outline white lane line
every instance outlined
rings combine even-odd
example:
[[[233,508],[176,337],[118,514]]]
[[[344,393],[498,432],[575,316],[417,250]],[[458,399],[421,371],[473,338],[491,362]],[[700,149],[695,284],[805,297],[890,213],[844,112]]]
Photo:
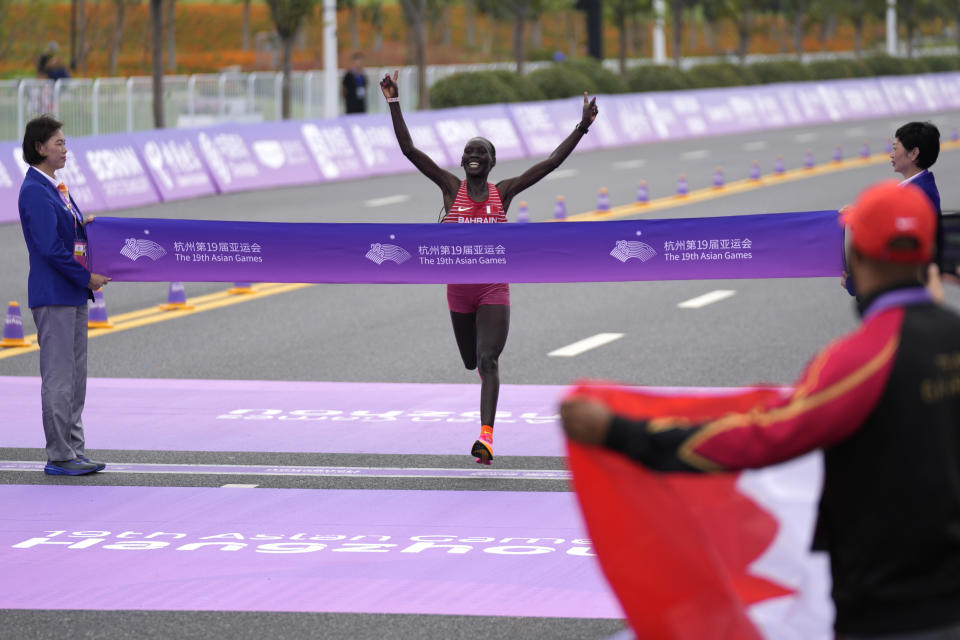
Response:
[[[579,171],[576,169],[560,169],[554,171],[547,175],[544,179],[547,180],[556,180],[568,178],[578,175]]]
[[[627,170],[641,168],[646,165],[646,160],[642,159],[636,159],[632,160],[620,161],[614,163],[613,167],[618,170]]]
[[[230,488],[247,489],[251,489],[259,486],[256,484],[225,484],[220,487],[223,488]]]
[[[399,195],[388,196],[379,198],[369,199],[364,202],[365,207],[379,207],[402,203],[408,201],[411,196],[403,194],[397,194]]]
[[[818,138],[818,134],[813,132],[808,132],[795,135],[794,138],[795,142],[800,143],[806,143],[814,141]]]
[[[706,306],[733,296],[736,292],[733,290],[715,290],[677,304],[679,308],[691,309],[700,308]]]
[[[709,150],[703,149],[699,149],[695,150],[687,151],[681,154],[681,158],[684,160],[697,160],[707,158],[710,154]]]
[[[745,151],[757,151],[766,149],[768,147],[768,143],[762,139],[757,141],[753,141],[747,142],[742,145],[742,149]]]
[[[621,333],[600,333],[547,353],[547,355],[553,357],[573,357],[581,354],[587,351],[607,344],[621,338],[625,335]]]

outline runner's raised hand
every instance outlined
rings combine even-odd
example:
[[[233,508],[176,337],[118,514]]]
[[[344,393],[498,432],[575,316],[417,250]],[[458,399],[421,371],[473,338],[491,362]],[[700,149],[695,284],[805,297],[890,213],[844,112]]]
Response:
[[[398,86],[397,82],[399,71],[395,69],[392,78],[388,72],[380,82],[380,87],[385,98],[389,99],[398,97]]]
[[[596,96],[588,101],[588,92],[584,91],[584,104],[581,122],[585,127],[589,127],[595,119],[598,113],[598,109],[596,105]]]

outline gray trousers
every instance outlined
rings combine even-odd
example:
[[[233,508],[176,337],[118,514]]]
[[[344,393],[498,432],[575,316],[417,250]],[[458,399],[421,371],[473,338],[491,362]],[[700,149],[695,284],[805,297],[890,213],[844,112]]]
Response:
[[[31,309],[38,333],[41,391],[42,419],[46,442],[47,461],[67,461],[84,454],[84,437],[81,416],[84,407],[87,376],[87,359],[88,305],[78,306],[41,306]]]

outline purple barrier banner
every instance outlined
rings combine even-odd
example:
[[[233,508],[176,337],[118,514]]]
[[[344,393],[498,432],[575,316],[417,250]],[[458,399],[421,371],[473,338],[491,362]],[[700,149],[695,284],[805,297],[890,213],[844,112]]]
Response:
[[[82,138],[68,140],[68,145],[86,171],[96,184],[103,197],[104,208],[111,209],[127,208],[160,202],[160,196],[139,157],[130,137],[125,134]],[[72,177],[63,177],[72,195],[76,192],[76,180]],[[82,210],[84,205],[78,200]]]
[[[433,112],[430,119],[453,165],[458,166],[467,141],[473,137],[482,136],[492,141],[495,146],[498,161],[529,157],[518,131],[506,108],[502,105],[487,105],[476,107],[464,107],[448,109]]]
[[[836,276],[840,273],[841,231],[835,211],[682,219],[538,224],[374,224],[272,223],[116,218],[101,218],[89,228],[91,269],[122,281],[301,282],[348,283],[412,283],[569,282]]]
[[[8,142],[10,143],[0,143],[0,223],[15,221],[19,219],[18,202],[19,189],[23,178],[23,172],[14,158],[19,158],[21,154],[21,143]]]
[[[344,122],[350,133],[354,146],[362,161],[366,175],[377,175],[413,171],[414,167],[403,155],[398,145],[391,121],[388,116],[371,114],[343,116],[340,120]],[[429,112],[414,112],[404,116],[415,145],[434,160],[439,166],[449,166],[450,162],[439,138],[430,124],[437,114]]]
[[[194,140],[195,133],[187,130],[179,129],[167,129],[132,134],[127,137],[139,153],[162,200],[169,201],[217,194],[217,188],[201,157],[200,152]]]
[[[320,175],[303,139],[298,124],[291,122],[272,122],[249,126],[232,125],[202,131],[195,134],[199,147],[220,191],[226,192],[309,183],[320,181]]]
[[[344,118],[333,120],[319,120],[300,123],[300,131],[308,149],[316,164],[322,179],[327,180],[348,179],[367,175],[362,158],[354,147]]]
[[[581,96],[568,99],[530,103],[511,103],[506,106],[530,156],[536,157],[549,155],[572,131],[582,117],[583,100]],[[582,138],[577,148],[582,151],[596,149],[601,146],[594,135],[587,135]],[[603,109],[603,97],[597,99],[598,108]],[[602,117],[593,124],[599,123]]]

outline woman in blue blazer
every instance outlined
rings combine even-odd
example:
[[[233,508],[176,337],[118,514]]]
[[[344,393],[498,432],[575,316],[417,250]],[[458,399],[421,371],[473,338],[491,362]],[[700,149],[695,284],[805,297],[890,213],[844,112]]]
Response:
[[[85,219],[55,171],[64,167],[67,159],[66,143],[61,123],[49,116],[42,116],[27,123],[23,144],[23,157],[29,168],[20,189],[18,205],[21,224],[29,255],[28,302],[36,325],[40,352],[42,420],[46,439],[47,462],[44,472],[51,475],[81,475],[102,470],[106,465],[88,459],[85,455],[82,415],[85,398],[87,371],[87,300],[93,298],[92,292],[110,281],[109,277],[90,272],[86,267],[86,235],[84,227],[93,217]]]

